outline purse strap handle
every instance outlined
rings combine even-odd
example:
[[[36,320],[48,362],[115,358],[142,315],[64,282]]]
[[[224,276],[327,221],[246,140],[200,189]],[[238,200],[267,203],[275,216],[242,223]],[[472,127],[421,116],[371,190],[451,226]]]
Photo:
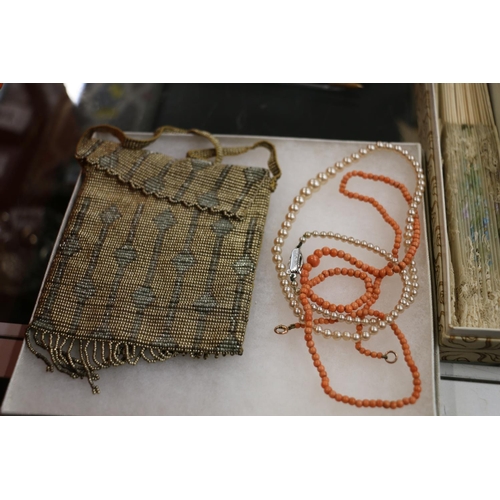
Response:
[[[277,159],[276,151],[274,145],[267,141],[259,141],[250,146],[240,147],[223,148],[218,139],[208,132],[196,129],[190,129],[188,130],[167,125],[156,129],[152,137],[145,139],[135,139],[128,136],[119,128],[109,125],[97,125],[89,128],[83,135],[77,147],[77,151],[82,140],[90,139],[95,132],[103,132],[111,134],[119,140],[123,147],[130,149],[141,149],[153,143],[164,133],[171,133],[192,134],[207,138],[214,146],[214,148],[188,151],[187,157],[200,159],[215,158],[215,164],[220,164],[224,156],[234,156],[239,155],[259,147],[264,147],[271,153],[268,162],[268,167],[272,174],[271,183],[271,191],[275,190],[277,185],[277,181],[281,176],[281,171]]]
[[[262,147],[268,150],[270,154],[268,161],[268,167],[272,174],[271,183],[271,192],[275,190],[277,186],[277,181],[281,176],[281,170],[278,163],[277,158],[276,150],[273,144],[267,141],[262,140],[257,142],[250,146],[238,147],[222,147],[222,156],[234,156],[246,153],[246,152]],[[186,156],[191,158],[206,159],[216,156],[216,149],[202,149],[200,150],[189,150]]]
[[[136,150],[141,149],[153,143],[164,133],[174,133],[189,134],[189,133],[207,138],[214,146],[214,150],[213,148],[216,163],[221,163],[223,158],[222,147],[217,139],[208,132],[196,129],[183,129],[172,126],[163,126],[155,130],[155,131],[152,137],[145,139],[135,139],[128,136],[119,128],[111,125],[97,125],[89,128],[83,135],[81,140],[90,139],[95,132],[102,132],[111,134],[118,139],[123,147]]]

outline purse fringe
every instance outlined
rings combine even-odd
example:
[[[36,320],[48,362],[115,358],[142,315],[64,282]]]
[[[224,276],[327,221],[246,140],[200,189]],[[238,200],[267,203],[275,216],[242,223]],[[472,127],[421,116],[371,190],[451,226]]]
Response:
[[[196,351],[184,352],[156,346],[141,346],[131,342],[116,341],[79,339],[55,332],[29,327],[25,338],[27,346],[34,355],[45,362],[47,371],[53,372],[55,368],[75,379],[87,379],[91,387],[93,394],[100,394],[100,389],[94,382],[99,380],[98,370],[126,364],[136,365],[141,358],[150,363],[160,362],[179,355],[207,359],[212,353],[216,359],[221,355],[242,355],[244,350],[216,352]],[[48,352],[49,358],[37,350],[33,344]]]

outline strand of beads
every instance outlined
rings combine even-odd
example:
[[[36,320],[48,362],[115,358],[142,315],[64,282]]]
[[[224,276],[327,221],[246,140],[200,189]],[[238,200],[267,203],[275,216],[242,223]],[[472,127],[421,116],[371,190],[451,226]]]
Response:
[[[308,182],[308,186],[302,189],[291,206],[274,243],[273,256],[282,289],[295,315],[300,318],[301,323],[296,323],[293,327],[305,329],[305,339],[315,365],[318,369],[325,392],[338,401],[363,406],[382,406],[388,408],[395,408],[416,402],[420,394],[421,383],[417,369],[404,336],[395,323],[400,313],[410,306],[418,290],[418,279],[414,257],[420,241],[420,222],[418,216],[418,206],[422,200],[424,185],[424,175],[418,162],[406,151],[399,147],[384,143],[378,143],[362,149],[319,174]],[[413,197],[404,185],[388,177],[354,171],[348,173],[341,179],[340,192],[347,197],[371,204],[395,231],[394,245],[390,253],[372,244],[332,232],[307,232],[301,237],[297,249],[310,238],[330,238],[373,251],[386,259],[388,264],[380,269],[368,265],[342,250],[325,247],[318,249],[308,257],[302,270],[299,288],[293,274],[287,273],[282,257],[282,247],[301,207],[311,195],[346,166],[350,165],[377,149],[391,150],[404,156],[415,170],[417,181]],[[414,389],[411,397],[396,401],[368,400],[359,400],[338,394],[330,387],[326,372],[321,363],[312,338],[313,332],[328,338],[354,340],[357,351],[369,357],[388,359],[387,354],[373,352],[362,347],[361,342],[367,340],[389,324],[400,341],[406,361],[413,375]],[[408,204],[408,209],[404,234],[398,225],[375,199],[347,190],[347,182],[354,176],[373,181],[383,182],[399,190]],[[313,292],[311,288],[328,277],[342,275],[359,278],[365,282],[365,293],[350,304],[342,305],[331,304]],[[371,308],[380,296],[380,285],[384,277],[399,273],[403,284],[403,292],[395,307],[387,314]],[[324,271],[310,280],[309,272],[318,265],[321,258],[326,255],[343,259],[355,268],[335,268]],[[356,333],[325,329],[322,325],[343,322],[356,325]],[[398,256],[402,243],[405,250],[405,256],[400,260]],[[313,311],[323,317],[313,319]],[[366,325],[368,330],[362,331]]]
[[[339,309],[333,304],[322,302],[321,304],[313,302],[312,309],[324,317],[351,324],[371,325],[370,330],[363,338],[368,341],[370,334],[376,334],[379,329],[383,329],[400,315],[404,310],[410,306],[418,292],[418,286],[415,262],[412,260],[408,269],[401,270],[399,274],[402,281],[403,291],[399,300],[392,310],[387,314],[385,320],[378,318],[360,318],[361,314],[351,315],[347,314],[343,306]],[[331,249],[330,253],[331,257],[338,257],[353,265],[358,269],[343,269],[337,268],[328,271],[330,275],[337,274],[365,278],[365,273],[380,272],[373,267],[365,264],[360,260],[341,250]],[[386,259],[393,267],[385,267],[385,275],[390,276],[394,274],[393,268],[398,263],[398,259],[379,247],[365,241],[353,241],[353,245],[370,250]],[[336,233],[321,233],[315,231],[306,234],[301,238],[301,243],[310,238],[318,237],[329,238],[339,241],[348,241],[347,237]],[[316,328],[317,333],[321,333],[326,337],[336,339],[341,338],[338,334],[331,335],[320,328]],[[298,291],[290,287],[294,295],[295,300],[298,301]],[[344,335],[342,338],[355,340],[357,336]],[[316,257],[320,258],[319,254],[324,255],[324,248],[317,251]],[[355,301],[349,305],[354,308]]]
[[[344,158],[342,162],[338,162],[308,181],[307,185],[301,189],[291,204],[275,240],[272,249],[273,259],[282,291],[289,303],[295,316],[304,321],[304,312],[299,303],[293,290],[297,284],[290,281],[282,255],[283,247],[299,211],[309,198],[331,179],[346,168],[358,162],[364,157],[378,150],[384,150],[393,151],[406,159],[414,170],[416,175],[416,188],[408,209],[406,223],[407,221],[404,243],[410,246],[413,233],[413,225],[418,214],[418,207],[422,200],[424,185],[424,174],[421,166],[410,153],[399,146],[394,146],[389,143],[379,142],[375,144],[371,144],[348,157]],[[353,237],[341,236],[342,240],[354,246],[356,241]],[[408,276],[416,283],[416,272]],[[324,237],[334,233],[320,232],[319,236]],[[376,250],[379,246],[372,245]],[[372,249],[368,243],[367,249]]]
[[[361,407],[375,406],[394,409],[416,403],[421,394],[421,381],[418,369],[411,355],[410,347],[404,335],[394,321],[390,327],[400,342],[405,361],[413,377],[413,391],[411,396],[396,400],[366,399],[362,400],[337,393],[331,386],[326,369],[322,364],[312,336],[314,323],[312,306],[310,302],[313,298],[312,287],[322,280],[316,277],[309,280],[308,275],[311,270],[318,265],[314,259],[310,259],[313,263],[312,265],[309,261],[304,266],[301,281],[302,285],[299,296],[300,300],[305,312],[305,324],[299,324],[295,326],[304,328],[304,338],[310,354],[321,379],[321,385],[325,393],[337,401]],[[362,337],[358,332],[352,335],[359,335],[356,339],[356,348],[360,354],[380,359],[387,358],[387,354],[366,350],[361,345]],[[316,252],[308,257],[317,257]],[[385,318],[384,314],[380,312],[380,317]],[[326,246],[324,255],[328,255]]]

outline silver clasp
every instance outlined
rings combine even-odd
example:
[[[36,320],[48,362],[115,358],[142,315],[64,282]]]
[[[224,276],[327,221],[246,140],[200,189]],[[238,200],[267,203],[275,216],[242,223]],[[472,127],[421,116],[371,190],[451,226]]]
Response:
[[[295,283],[296,277],[301,274],[302,269],[303,265],[303,258],[302,254],[300,250],[301,242],[297,247],[292,250],[290,258],[288,264],[287,274],[289,274],[292,282]]]

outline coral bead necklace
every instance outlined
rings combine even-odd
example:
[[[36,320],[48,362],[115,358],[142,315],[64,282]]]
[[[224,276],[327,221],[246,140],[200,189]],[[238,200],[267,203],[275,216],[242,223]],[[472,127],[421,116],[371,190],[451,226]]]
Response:
[[[424,187],[424,174],[418,161],[399,146],[380,142],[366,147],[328,168],[309,181],[307,186],[302,188],[291,204],[272,248],[273,258],[283,293],[299,321],[289,326],[280,325],[275,328],[276,333],[283,334],[293,329],[303,329],[305,342],[321,380],[321,386],[326,394],[337,401],[361,407],[379,407],[395,409],[417,402],[421,392],[421,380],[408,343],[403,333],[396,324],[397,318],[414,302],[418,289],[418,277],[414,257],[419,246],[421,229],[418,213],[418,207],[422,200]],[[389,252],[376,245],[337,233],[322,231],[305,232],[292,252],[287,266],[283,263],[282,251],[283,245],[302,205],[322,186],[345,169],[378,149],[402,156],[414,170],[416,175],[416,186],[413,196],[403,184],[385,176],[358,171],[347,172],[340,181],[340,193],[352,199],[370,204],[394,231],[394,244]],[[327,372],[322,363],[313,338],[313,334],[336,340],[353,341],[356,349],[360,354],[377,359],[382,359],[391,364],[399,359],[394,351],[383,353],[364,348],[362,344],[388,326],[398,340],[413,380],[413,392],[407,397],[397,400],[359,399],[338,393],[331,387]],[[397,189],[408,205],[406,224],[404,231],[376,199],[347,190],[348,181],[355,177],[374,182],[382,182]],[[339,275],[357,278],[363,282],[365,290],[360,297],[346,304],[334,304],[317,295],[312,289],[324,280]],[[344,250],[326,246],[317,249],[307,257],[305,264],[301,248],[306,242],[317,238],[341,241],[358,248],[363,248],[382,256],[388,262],[383,268],[377,268],[367,264]],[[398,274],[402,282],[402,293],[396,305],[388,312],[381,312],[374,307],[381,294],[380,287],[384,278]],[[311,276],[312,271],[318,266],[323,258],[335,258],[346,262],[351,267],[336,267],[325,270],[315,276]],[[324,326],[344,324],[355,325],[355,332],[332,330]],[[403,256],[399,257],[402,246]]]

